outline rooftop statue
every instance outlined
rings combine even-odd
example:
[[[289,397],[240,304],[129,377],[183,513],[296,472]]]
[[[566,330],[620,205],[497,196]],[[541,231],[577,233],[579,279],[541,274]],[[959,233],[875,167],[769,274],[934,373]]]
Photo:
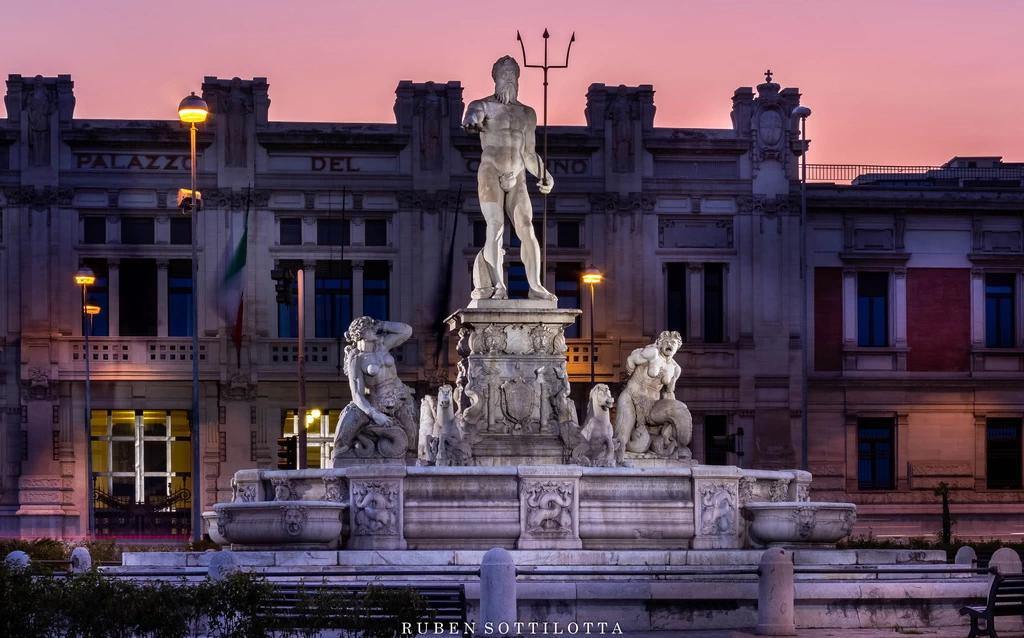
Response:
[[[492,74],[495,84],[495,94],[469,103],[462,126],[467,132],[480,134],[482,153],[478,173],[478,192],[481,211],[486,222],[486,241],[474,264],[473,273],[474,288],[472,299],[507,299],[508,294],[503,275],[503,254],[502,243],[505,214],[511,218],[516,234],[521,241],[521,258],[525,267],[530,299],[555,300],[555,296],[542,286],[540,268],[540,247],[532,225],[532,205],[526,188],[525,171],[538,177],[540,191],[545,194],[551,191],[554,181],[535,149],[536,111],[517,100],[520,67],[512,57],[504,56],[493,65]]]

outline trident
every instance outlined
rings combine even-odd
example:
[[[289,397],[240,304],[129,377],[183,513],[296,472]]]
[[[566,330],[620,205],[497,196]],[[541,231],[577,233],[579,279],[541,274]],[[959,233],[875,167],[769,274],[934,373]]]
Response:
[[[542,36],[544,40],[544,63],[540,65],[527,63],[525,45],[519,32],[517,29],[517,38],[522,48],[524,68],[539,68],[543,70],[543,125],[544,129],[543,142],[543,159],[541,163],[541,180],[546,179],[546,163],[548,159],[548,125],[547,120],[548,104],[548,70],[567,68],[572,44],[575,40],[575,33],[573,32],[567,47],[564,65],[548,65],[548,49],[549,31],[545,28]],[[547,227],[547,196],[546,192],[543,196],[542,221],[542,249],[541,282],[546,277]]]

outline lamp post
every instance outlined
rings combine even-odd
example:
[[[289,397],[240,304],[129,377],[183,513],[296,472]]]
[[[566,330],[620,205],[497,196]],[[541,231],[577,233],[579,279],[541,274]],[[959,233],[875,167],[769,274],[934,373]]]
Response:
[[[590,376],[591,388],[595,383],[595,337],[594,333],[595,297],[595,286],[603,281],[603,274],[592,265],[583,271],[582,278],[583,283],[589,284],[591,293],[590,316]]]
[[[199,359],[198,332],[198,257],[197,253],[198,233],[198,218],[196,148],[196,123],[204,122],[209,114],[207,103],[193,92],[181,101],[178,108],[180,122],[190,124],[191,211],[192,295],[192,315],[191,319],[192,345],[192,413],[190,434],[192,446],[192,491],[193,495],[192,528],[193,541],[202,540],[201,516],[200,463],[199,400],[198,365]]]
[[[296,444],[307,445],[307,447],[298,446],[296,464],[299,469],[307,469],[308,458],[307,432],[308,428],[315,423],[320,423],[321,417],[321,410],[314,408],[305,415],[305,427],[300,428],[301,435]]]
[[[80,285],[82,289],[82,323],[84,339],[85,371],[85,454],[87,462],[87,474],[86,472],[88,517],[86,533],[87,538],[95,535],[94,506],[93,467],[91,448],[91,399],[90,376],[90,362],[91,354],[89,344],[89,338],[91,330],[91,316],[99,313],[101,308],[87,303],[87,287],[95,283],[95,273],[89,268],[83,265],[78,271],[74,278],[76,285]]]
[[[801,469],[807,471],[809,462],[808,423],[808,297],[808,283],[807,207],[806,194],[807,172],[807,154],[806,121],[811,114],[811,109],[802,105],[794,108],[791,115],[800,118],[801,136],[801,203],[800,226],[800,274],[802,307],[801,320],[801,368],[802,372],[801,387]]]

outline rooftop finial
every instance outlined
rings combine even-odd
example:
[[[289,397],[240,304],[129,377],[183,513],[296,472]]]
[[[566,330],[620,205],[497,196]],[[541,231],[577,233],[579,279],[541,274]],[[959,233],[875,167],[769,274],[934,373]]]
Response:
[[[769,69],[764,73],[766,81],[767,82],[772,82],[772,73],[770,69]]]

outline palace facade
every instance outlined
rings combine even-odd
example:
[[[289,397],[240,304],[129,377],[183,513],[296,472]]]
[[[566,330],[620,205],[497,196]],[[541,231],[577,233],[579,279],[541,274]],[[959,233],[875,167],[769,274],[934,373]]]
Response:
[[[188,536],[192,509],[229,499],[235,470],[276,465],[276,438],[294,430],[299,329],[305,336],[307,406],[323,412],[308,428],[310,467],[329,462],[334,423],[350,396],[341,360],[347,323],[363,314],[412,324],[415,336],[394,353],[403,379],[420,397],[455,377],[456,354],[443,319],[469,299],[472,264],[485,230],[475,196],[479,139],[462,131],[463,87],[457,82],[398,83],[393,124],[272,122],[268,81],[206,78],[200,89],[213,114],[198,132],[198,183],[204,202],[197,235],[200,277],[191,278],[191,219],[176,208],[176,190],[190,186],[189,133],[178,121],[76,120],[72,78],[9,76],[0,140],[0,535],[75,537],[87,533],[87,453],[92,455],[97,534]],[[592,380],[617,386],[624,380],[627,354],[669,329],[683,334],[677,395],[694,413],[693,455],[702,462],[772,468],[799,468],[806,451],[818,500],[850,500],[860,505],[859,533],[921,534],[938,529],[938,483],[950,484],[961,534],[1021,533],[1021,418],[1024,414],[1021,224],[1024,199],[1019,166],[987,160],[1000,179],[985,181],[919,174],[859,173],[808,187],[810,260],[806,286],[801,283],[799,137],[792,111],[801,95],[769,80],[732,95],[730,130],[656,128],[653,87],[591,85],[586,97],[586,126],[550,127],[547,164],[557,183],[546,207],[531,178],[536,230],[546,249],[544,277],[562,307],[583,308],[580,323],[568,329],[568,371],[580,407]],[[234,318],[217,310],[223,263],[245,233],[247,244],[240,349],[232,336]],[[200,438],[191,440],[191,304],[199,303]],[[304,327],[295,306],[277,304],[272,269],[305,272]],[[802,308],[808,298],[809,436],[802,438]],[[504,233],[511,294],[525,296],[525,278],[513,232]],[[101,311],[85,321],[74,273],[84,264],[97,274],[86,300]],[[591,298],[579,275],[591,264],[607,277]],[[714,438],[739,432],[739,456],[713,444]],[[91,412],[86,440],[85,357],[90,361]],[[200,446],[200,489],[193,492],[192,445]]]

